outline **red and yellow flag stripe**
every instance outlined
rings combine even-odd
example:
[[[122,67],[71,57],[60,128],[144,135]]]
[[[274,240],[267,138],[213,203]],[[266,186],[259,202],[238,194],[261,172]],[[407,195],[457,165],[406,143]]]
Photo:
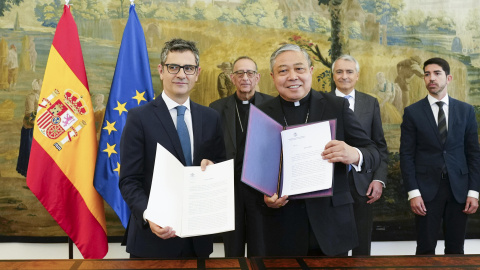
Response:
[[[57,137],[49,131],[42,130],[36,125],[34,131],[30,160],[27,176],[27,184],[32,191],[60,226],[72,240],[85,258],[103,258],[108,250],[108,243],[106,235],[106,225],[103,200],[93,186],[93,181],[97,149],[97,144],[93,112],[83,58],[76,25],[70,12],[70,7],[65,5],[63,14],[58,24],[48,59],[39,101],[39,109],[37,113],[37,119],[44,114],[55,113],[51,105],[57,100],[61,101],[59,108],[68,108],[70,115],[64,114],[62,120],[47,124],[56,125],[70,122],[75,123]],[[68,104],[67,96],[71,94],[77,99]],[[81,107],[84,113],[75,110]]]

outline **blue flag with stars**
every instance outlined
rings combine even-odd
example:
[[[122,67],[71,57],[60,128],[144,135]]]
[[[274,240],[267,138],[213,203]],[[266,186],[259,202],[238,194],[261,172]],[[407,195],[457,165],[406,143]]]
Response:
[[[120,139],[126,120],[129,109],[145,104],[154,98],[148,54],[143,29],[140,23],[135,10],[135,5],[130,5],[129,16],[123,35],[107,105],[106,106],[105,115],[102,126],[95,170],[94,183],[95,188],[116,213],[120,219],[122,224],[126,229],[130,215],[130,211],[121,194],[119,188],[120,156]]]

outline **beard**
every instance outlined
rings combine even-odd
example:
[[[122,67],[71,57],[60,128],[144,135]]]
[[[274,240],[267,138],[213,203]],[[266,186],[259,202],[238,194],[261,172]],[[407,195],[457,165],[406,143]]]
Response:
[[[446,88],[446,84],[440,85],[435,83],[435,86],[431,86],[427,87],[429,92],[433,95],[438,95],[442,93],[445,89]]]

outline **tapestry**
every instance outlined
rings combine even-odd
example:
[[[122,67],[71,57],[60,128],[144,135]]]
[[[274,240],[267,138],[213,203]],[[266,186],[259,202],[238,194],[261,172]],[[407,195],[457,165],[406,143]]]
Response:
[[[373,240],[411,240],[415,239],[414,220],[403,187],[399,164],[400,127],[404,108],[428,95],[423,80],[423,62],[432,57],[442,57],[450,63],[453,80],[449,86],[449,96],[474,105],[478,121],[480,114],[480,4],[477,0],[440,0],[434,1],[392,0],[158,0],[136,0],[135,5],[145,35],[155,96],[161,93],[162,87],[157,68],[163,43],[175,37],[196,41],[199,48],[201,72],[199,79],[191,93],[192,100],[206,106],[218,99],[235,91],[228,75],[232,72],[232,63],[239,56],[247,55],[256,61],[261,78],[257,90],[275,96],[276,91],[270,76],[270,54],[283,43],[295,43],[306,49],[312,56],[314,67],[313,88],[318,91],[331,91],[331,59],[342,54],[351,54],[360,62],[360,78],[355,88],[376,97],[380,104],[382,121],[389,152],[389,172],[382,198],[374,204],[374,229]],[[63,10],[64,0],[0,0],[0,187],[0,241],[7,241],[16,237],[65,237],[64,233],[28,188],[25,177],[28,164],[32,130],[46,64],[56,26]],[[95,115],[97,132],[99,135],[108,98],[124,28],[127,22],[130,0],[70,0],[71,11],[77,24]],[[108,235],[115,237],[123,235],[124,228],[111,208],[105,203]],[[480,238],[480,214],[470,216],[467,238]],[[70,162],[76,162],[73,155]]]

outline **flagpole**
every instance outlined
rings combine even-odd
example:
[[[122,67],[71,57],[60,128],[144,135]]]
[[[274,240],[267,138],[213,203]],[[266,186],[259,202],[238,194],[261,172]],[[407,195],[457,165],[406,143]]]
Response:
[[[67,236],[68,240],[68,259],[73,259],[73,242],[71,238]],[[69,6],[69,0],[65,0],[65,4],[68,8]]]
[[[68,259],[73,259],[73,243],[71,238],[67,236],[68,240]],[[68,8],[69,4],[69,0],[65,0],[65,4]]]
[[[69,259],[73,259],[73,242],[71,238],[69,236],[68,239],[68,247]]]

